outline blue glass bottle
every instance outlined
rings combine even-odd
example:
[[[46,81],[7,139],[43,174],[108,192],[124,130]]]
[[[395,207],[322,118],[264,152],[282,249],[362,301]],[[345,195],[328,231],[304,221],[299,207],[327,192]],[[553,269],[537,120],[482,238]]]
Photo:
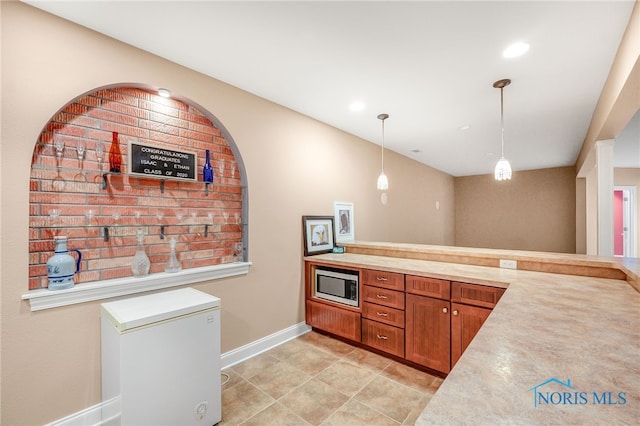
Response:
[[[213,173],[213,169],[210,162],[210,151],[206,149],[206,160],[203,169],[203,181],[206,183],[213,183],[214,178]]]

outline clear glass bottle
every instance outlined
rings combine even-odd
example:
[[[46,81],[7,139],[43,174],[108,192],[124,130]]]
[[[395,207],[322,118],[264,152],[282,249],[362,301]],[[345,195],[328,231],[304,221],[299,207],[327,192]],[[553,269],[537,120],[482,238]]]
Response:
[[[181,265],[176,255],[176,241],[173,236],[170,241],[170,256],[168,261],[165,267],[165,271],[170,273],[177,272],[181,270]]]
[[[137,250],[134,256],[131,267],[132,272],[135,277],[140,277],[145,276],[149,274],[150,266],[150,261],[145,251],[144,242],[144,235],[143,230],[139,228],[137,231]]]
[[[213,169],[210,162],[210,151],[206,149],[206,158],[205,163],[203,169],[203,181],[206,183],[213,183],[214,178],[213,173]]]
[[[112,132],[112,141],[109,153],[109,158],[110,172],[117,173],[121,173],[122,155],[119,143],[118,132]]]

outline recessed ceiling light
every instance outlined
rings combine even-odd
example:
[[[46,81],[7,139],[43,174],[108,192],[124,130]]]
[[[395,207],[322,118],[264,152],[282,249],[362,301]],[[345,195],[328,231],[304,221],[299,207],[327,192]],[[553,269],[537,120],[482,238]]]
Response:
[[[414,149],[410,151],[414,153],[418,154],[416,153],[420,153],[423,151],[419,149]]]
[[[171,94],[170,90],[162,88],[161,88],[159,89],[158,90],[158,95],[162,97],[168,98],[172,95]]]
[[[364,103],[357,101],[350,104],[349,109],[354,112],[358,112],[364,110],[365,108],[365,107]]]
[[[463,131],[470,129],[471,126],[467,124],[468,125],[465,125],[458,127],[458,130]]]
[[[522,55],[528,51],[530,46],[528,43],[521,42],[517,42],[507,47],[502,53],[503,57],[508,58],[513,58],[518,57]]]

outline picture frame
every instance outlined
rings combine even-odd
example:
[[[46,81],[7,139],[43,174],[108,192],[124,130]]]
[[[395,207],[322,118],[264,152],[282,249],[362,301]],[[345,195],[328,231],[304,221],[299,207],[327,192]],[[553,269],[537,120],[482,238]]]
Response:
[[[351,242],[355,240],[354,217],[354,208],[353,203],[345,202],[334,202],[334,217],[336,228],[336,242]]]
[[[307,215],[302,216],[304,245],[304,255],[307,256],[331,252],[333,250],[335,243],[334,218],[330,216],[312,216]]]

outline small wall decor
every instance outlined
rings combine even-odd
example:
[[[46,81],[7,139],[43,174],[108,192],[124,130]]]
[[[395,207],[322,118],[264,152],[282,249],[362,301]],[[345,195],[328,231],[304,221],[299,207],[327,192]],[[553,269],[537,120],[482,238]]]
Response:
[[[154,177],[164,179],[180,179],[196,181],[198,177],[196,168],[197,162],[197,154],[190,151],[170,149],[136,143],[128,143],[128,173],[132,175],[137,175],[145,177]]]
[[[302,216],[303,227],[304,247],[304,256],[331,252],[334,247],[334,218],[330,216]]]
[[[339,202],[334,202],[334,215],[336,226],[336,242],[346,242],[355,240],[354,217],[353,203]]]

